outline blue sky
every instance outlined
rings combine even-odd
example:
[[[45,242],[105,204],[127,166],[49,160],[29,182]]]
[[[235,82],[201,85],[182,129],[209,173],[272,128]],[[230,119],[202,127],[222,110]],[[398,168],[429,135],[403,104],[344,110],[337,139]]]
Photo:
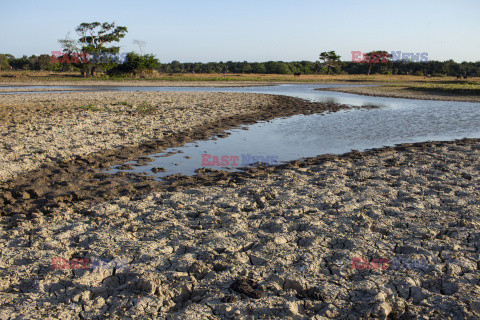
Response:
[[[231,1],[225,0],[129,1],[125,0],[67,1],[0,0],[0,53],[10,53],[16,56],[46,53],[61,49],[57,41],[68,33],[76,38],[75,27],[82,22],[114,22],[128,28],[128,34],[120,43],[122,53],[139,49],[131,42],[136,39],[147,42],[143,52],[154,53],[162,63],[177,60],[183,62],[236,61],[257,61],[280,60],[286,61],[317,60],[320,52],[334,50],[342,56],[342,60],[351,60],[351,51],[366,52],[376,50],[411,52],[427,52],[430,60],[480,61],[480,0],[458,0],[454,1],[434,0],[399,1],[303,0],[253,0]]]

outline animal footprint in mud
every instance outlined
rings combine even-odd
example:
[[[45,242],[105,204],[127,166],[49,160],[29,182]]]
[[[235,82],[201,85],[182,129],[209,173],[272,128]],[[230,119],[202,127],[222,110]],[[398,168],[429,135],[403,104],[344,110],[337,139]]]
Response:
[[[265,295],[263,291],[256,290],[257,285],[254,281],[250,279],[241,278],[234,281],[231,286],[231,289],[237,292],[245,295],[251,298],[256,299],[262,298]]]

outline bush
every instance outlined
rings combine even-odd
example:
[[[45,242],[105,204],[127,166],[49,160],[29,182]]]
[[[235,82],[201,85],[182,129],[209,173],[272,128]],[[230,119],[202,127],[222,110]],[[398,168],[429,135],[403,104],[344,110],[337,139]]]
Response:
[[[133,52],[131,52],[127,54],[127,60],[125,64],[124,62],[124,66],[127,72],[131,72],[147,70],[153,70],[157,68],[158,62],[154,55],[149,54],[141,56]]]
[[[8,60],[6,56],[2,54],[0,54],[0,70],[10,70],[11,68],[8,62]]]
[[[115,67],[109,70],[108,74],[127,74],[144,75],[152,72],[158,67],[159,63],[158,59],[156,59],[154,55],[149,54],[145,55],[139,55],[133,52],[127,53],[126,61],[122,64]]]

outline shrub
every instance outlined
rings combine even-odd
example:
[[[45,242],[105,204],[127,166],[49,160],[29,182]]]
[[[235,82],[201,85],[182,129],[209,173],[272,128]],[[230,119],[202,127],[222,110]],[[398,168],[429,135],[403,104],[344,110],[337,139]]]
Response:
[[[133,52],[127,53],[126,61],[122,64],[115,67],[109,70],[108,74],[125,74],[144,75],[152,72],[158,67],[159,63],[158,59],[153,55],[149,54],[143,55],[139,55]]]

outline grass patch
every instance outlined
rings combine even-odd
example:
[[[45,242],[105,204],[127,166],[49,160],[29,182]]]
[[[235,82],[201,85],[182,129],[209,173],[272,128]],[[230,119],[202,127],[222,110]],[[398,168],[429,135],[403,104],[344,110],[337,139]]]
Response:
[[[413,91],[429,92],[432,93],[459,95],[480,95],[480,83],[477,81],[466,82],[456,81],[450,81],[446,82],[431,83],[415,84],[410,83],[396,84],[390,84],[387,86],[394,87],[401,86],[405,87],[405,89]]]
[[[225,74],[221,73],[213,74],[160,74],[142,78],[127,76],[108,77],[101,74],[93,78],[85,78],[81,77],[79,72],[14,71],[2,71],[0,74],[0,82],[18,81],[18,79],[27,82],[40,78],[44,81],[60,81],[91,82],[103,81],[117,83],[129,81],[134,82],[166,81],[171,82],[185,81],[223,82],[233,81],[240,82],[291,82],[318,83],[341,82],[378,82],[392,84],[409,83],[407,84],[428,83],[447,83],[464,82],[462,81],[456,81],[456,77],[430,77],[407,75],[345,75],[334,75],[316,74],[303,75],[296,77],[292,74],[288,75],[272,74]],[[480,82],[480,77],[469,78],[469,81]]]
[[[144,101],[136,107],[136,112],[146,114],[154,113],[156,111],[157,107],[148,103],[149,102]]]
[[[92,104],[88,104],[90,105],[79,106],[80,109],[88,111],[99,111],[100,109],[96,106]]]
[[[78,107],[81,109],[87,111],[104,111],[121,112],[119,113],[126,112],[130,113],[135,112],[141,114],[151,114],[157,111],[158,106],[150,104],[146,101],[142,102],[135,107],[134,105],[125,101],[112,104],[114,106],[123,106],[132,107],[125,110],[118,110],[114,108],[110,109],[109,105],[98,106],[93,104],[84,105]]]
[[[104,107],[96,106],[93,104],[88,104],[90,105],[79,106],[80,109],[88,111],[109,111],[109,109],[108,105],[102,106]]]

